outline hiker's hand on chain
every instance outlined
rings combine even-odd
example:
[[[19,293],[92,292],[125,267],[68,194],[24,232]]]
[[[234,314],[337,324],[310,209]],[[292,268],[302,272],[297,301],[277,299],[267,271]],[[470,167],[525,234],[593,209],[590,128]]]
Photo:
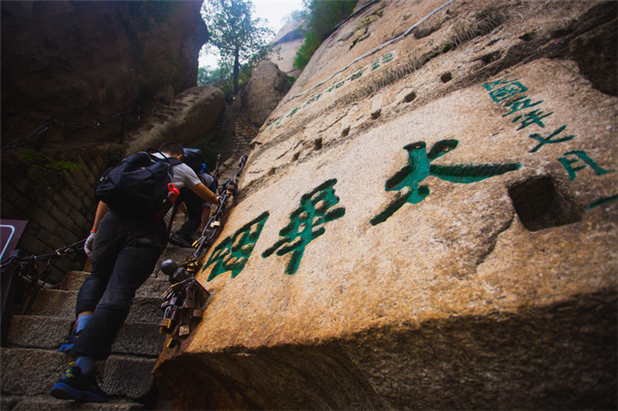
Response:
[[[84,245],[84,251],[87,256],[87,257],[91,257],[93,245],[96,234],[96,232],[91,232],[86,241]]]

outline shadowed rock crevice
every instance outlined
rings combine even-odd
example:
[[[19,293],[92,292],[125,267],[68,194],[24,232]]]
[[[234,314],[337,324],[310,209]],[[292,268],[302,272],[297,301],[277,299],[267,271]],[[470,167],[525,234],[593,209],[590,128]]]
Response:
[[[575,197],[566,187],[560,184],[550,176],[542,176],[530,179],[512,186],[508,191],[517,215],[526,229],[533,231],[575,223],[581,220],[585,211],[583,206],[577,204]]]
[[[328,342],[313,346],[287,346],[250,350],[239,349],[210,355],[184,356],[165,362],[155,371],[156,375],[165,376],[163,383],[175,394],[175,408],[180,409],[353,409],[389,409],[388,405],[381,401],[363,375],[336,342]]]
[[[401,370],[390,377],[399,383],[402,395],[390,396],[389,400],[396,408],[430,409],[614,409],[616,405],[616,321],[617,303],[615,289],[606,292],[584,295],[546,307],[531,309],[523,308],[513,313],[497,313],[486,316],[465,316],[440,320],[430,320],[414,330],[375,330],[356,336],[346,346],[351,357],[364,370],[373,373],[368,379],[380,380],[380,370]],[[387,386],[373,386],[378,393],[390,391]]]
[[[615,2],[605,2],[593,7],[579,19],[571,21],[562,28],[553,32],[548,36],[535,33],[526,33],[521,38],[522,42],[510,48],[503,57],[476,73],[469,81],[478,81],[478,77],[483,79],[493,76],[506,69],[520,63],[528,62],[544,57],[574,60],[578,65],[583,75],[592,83],[593,87],[602,92],[614,96],[618,95],[618,80],[616,76],[607,73],[614,73],[618,62],[618,31],[617,18],[618,10]]]
[[[496,313],[485,316],[465,316],[429,320],[417,327],[406,325],[378,328],[315,345],[283,346],[255,350],[232,349],[224,353],[183,356],[163,363],[156,372],[171,391],[177,394],[175,406],[179,409],[330,409],[343,410],[405,408],[420,409],[615,409],[617,322],[618,307],[615,290],[608,290],[539,308],[518,310],[512,313]],[[384,385],[389,381],[398,384],[399,388]],[[389,378],[385,380],[381,374],[389,372]]]

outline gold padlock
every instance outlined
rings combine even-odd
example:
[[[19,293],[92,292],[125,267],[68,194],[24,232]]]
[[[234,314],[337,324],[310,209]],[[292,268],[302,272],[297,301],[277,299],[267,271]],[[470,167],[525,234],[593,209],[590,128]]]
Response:
[[[179,336],[186,336],[190,334],[190,328],[188,325],[184,325],[179,328]]]
[[[159,325],[159,333],[162,334],[169,334],[173,331],[171,330],[172,324],[172,320],[168,318],[163,318],[160,324]]]

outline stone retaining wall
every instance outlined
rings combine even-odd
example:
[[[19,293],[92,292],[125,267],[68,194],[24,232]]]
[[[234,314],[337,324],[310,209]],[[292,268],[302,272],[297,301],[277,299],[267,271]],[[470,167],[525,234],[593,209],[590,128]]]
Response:
[[[79,241],[87,237],[93,221],[96,204],[94,193],[95,182],[106,168],[117,159],[110,159],[110,152],[114,151],[113,146],[97,146],[78,149],[63,155],[63,160],[79,165],[79,169],[64,173],[51,171],[47,168],[40,172],[15,158],[3,162],[2,171],[4,175],[10,174],[11,178],[3,179],[1,198],[2,217],[18,220],[27,220],[28,224],[19,244],[24,256],[50,254],[55,250]],[[60,281],[66,272],[82,268],[86,258],[80,247],[78,252],[67,254],[57,262],[51,279],[54,283]]]

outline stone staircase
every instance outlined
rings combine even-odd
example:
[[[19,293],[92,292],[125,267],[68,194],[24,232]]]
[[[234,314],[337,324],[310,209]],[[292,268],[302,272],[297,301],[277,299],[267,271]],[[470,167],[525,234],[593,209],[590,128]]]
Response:
[[[219,146],[223,159],[227,159],[236,155],[240,149],[246,149],[251,143],[259,131],[252,125],[248,119],[244,118],[238,106],[237,101],[227,106],[220,116],[212,132],[218,136]]]
[[[164,335],[158,333],[158,325],[163,314],[160,308],[162,294],[169,286],[169,279],[158,271],[158,267],[137,293],[127,319],[112,348],[112,355],[97,368],[97,379],[102,389],[110,395],[110,402],[105,404],[86,403],[82,404],[55,399],[48,394],[51,388],[64,371],[72,357],[57,351],[73,327],[75,302],[78,290],[89,272],[69,272],[58,287],[41,291],[27,315],[15,315],[12,319],[7,339],[7,347],[1,348],[1,398],[0,409],[5,410],[64,410],[68,409],[91,410],[171,410],[171,399],[165,397],[158,392],[154,378],[151,373],[164,343]],[[160,259],[172,258],[179,262],[191,253],[193,249],[183,249],[169,245]]]

